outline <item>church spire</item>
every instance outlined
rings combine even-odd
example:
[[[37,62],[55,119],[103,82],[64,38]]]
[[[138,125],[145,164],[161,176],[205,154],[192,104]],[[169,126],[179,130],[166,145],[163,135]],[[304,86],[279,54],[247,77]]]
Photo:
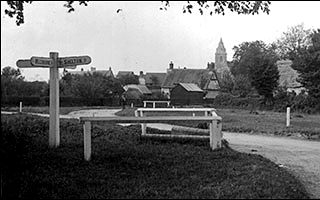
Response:
[[[225,53],[226,51],[226,50],[223,43],[222,38],[220,38],[220,42],[219,42],[217,50],[216,48],[216,53]]]

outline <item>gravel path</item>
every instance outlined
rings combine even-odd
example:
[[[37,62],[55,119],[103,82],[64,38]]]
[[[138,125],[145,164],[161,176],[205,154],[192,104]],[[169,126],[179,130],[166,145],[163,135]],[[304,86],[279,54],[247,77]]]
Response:
[[[223,138],[229,142],[231,148],[238,151],[248,153],[261,155],[276,163],[280,166],[286,168],[299,178],[313,198],[320,199],[320,142],[295,139],[283,137],[268,136],[237,133],[223,132]],[[116,116],[113,114],[121,110],[118,109],[102,109],[97,110],[84,110],[72,112],[67,115],[60,115],[61,118],[77,118],[80,116]],[[172,126],[165,124],[148,124],[149,127],[167,130],[171,130]],[[48,117],[50,115],[40,114],[44,116]]]

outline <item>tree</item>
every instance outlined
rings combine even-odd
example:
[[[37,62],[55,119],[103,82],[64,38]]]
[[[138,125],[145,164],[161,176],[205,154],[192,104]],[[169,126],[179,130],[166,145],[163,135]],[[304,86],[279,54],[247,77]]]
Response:
[[[251,85],[249,77],[245,75],[241,74],[240,74],[234,77],[234,83],[233,92],[240,96],[241,97],[246,97],[252,90],[252,85]]]
[[[299,49],[297,55],[293,61],[292,68],[298,71],[299,72],[299,76],[298,81],[299,82],[306,88],[309,95],[315,99],[318,103],[319,105],[320,99],[320,29],[316,30],[318,31],[313,31],[311,35],[311,45],[308,47],[303,48]]]
[[[269,14],[269,5],[272,3],[269,1],[211,1],[213,2],[207,1],[196,1],[194,4],[188,1],[187,4],[183,6],[183,13],[192,13],[192,10],[197,6],[199,11],[202,15],[206,9],[212,16],[215,13],[225,15],[225,10],[229,10],[232,12],[236,12],[239,14],[259,14],[260,10],[265,13]],[[24,5],[33,3],[30,1],[6,1],[10,9],[5,9],[5,14],[11,17],[16,17],[16,23],[18,26],[24,23]],[[64,5],[68,10],[69,13],[75,11],[73,5],[75,1],[66,1]],[[169,1],[162,1],[164,7],[160,7],[161,10],[167,10],[170,5]],[[79,5],[87,6],[89,1],[78,1]],[[118,14],[122,9],[117,9]]]
[[[3,68],[1,74],[1,94],[2,98],[7,96],[10,95],[16,95],[20,94],[19,91],[20,86],[24,79],[24,78],[21,74],[20,70],[19,69],[15,69],[9,66]]]
[[[230,71],[235,75],[239,75],[241,74],[248,77],[252,86],[256,89],[259,94],[263,96],[268,101],[272,99],[274,89],[278,86],[279,74],[276,64],[278,58],[275,52],[275,49],[273,45],[267,46],[264,42],[260,41],[256,41],[254,42],[245,42],[239,45],[239,47],[234,47],[235,53],[233,57],[233,61],[234,65]]]
[[[292,27],[289,27],[287,31],[282,34],[281,38],[276,41],[275,44],[277,47],[277,51],[279,55],[282,59],[288,59],[293,60],[297,55],[299,50],[307,47],[311,45],[311,36],[310,38],[311,31],[310,29],[306,29],[304,28],[304,24],[303,23]]]
[[[62,94],[68,96],[72,96],[84,98],[89,100],[92,99],[111,97],[115,95],[120,95],[123,91],[119,81],[115,79],[110,78],[98,73],[86,73],[83,75],[71,75],[67,72],[62,78],[60,82],[61,84],[61,90]]]
[[[228,71],[227,71],[223,73],[221,80],[219,83],[220,83],[220,87],[222,92],[231,93],[232,93],[234,86],[234,78],[233,78],[231,73]]]

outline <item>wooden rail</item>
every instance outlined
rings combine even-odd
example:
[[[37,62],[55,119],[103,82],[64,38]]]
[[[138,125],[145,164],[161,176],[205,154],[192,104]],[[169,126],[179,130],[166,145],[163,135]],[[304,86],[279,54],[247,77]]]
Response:
[[[144,106],[145,108],[147,104],[148,103],[152,103],[153,104],[153,108],[155,108],[156,103],[167,103],[168,108],[170,105],[170,101],[159,101],[145,100],[144,102],[143,100]]]
[[[204,116],[218,116],[216,113],[216,109],[212,108],[138,108],[135,112],[135,116],[138,117],[143,117],[144,115],[144,113],[151,112],[158,112],[156,113],[165,112],[180,112],[178,113],[185,112],[192,112],[194,117],[196,112],[204,112]],[[144,123],[142,123],[141,126],[142,134],[143,136],[146,135],[146,129],[147,125]]]
[[[126,123],[157,123],[162,122],[183,121],[190,121],[209,122],[210,124],[209,128],[210,136],[210,146],[212,149],[221,148],[221,140],[222,136],[221,131],[222,124],[221,121],[221,117],[217,116],[173,116],[151,116],[149,117],[80,117],[80,123],[83,123],[84,131],[84,160],[89,161],[91,157],[91,124],[94,122],[98,122],[105,121],[103,122]]]

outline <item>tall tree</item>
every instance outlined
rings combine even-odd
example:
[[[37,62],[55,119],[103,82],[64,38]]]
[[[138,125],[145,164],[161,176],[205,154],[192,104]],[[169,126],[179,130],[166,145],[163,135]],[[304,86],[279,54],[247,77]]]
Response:
[[[183,13],[192,13],[192,10],[197,7],[199,11],[202,15],[206,9],[211,16],[215,13],[225,15],[225,10],[228,10],[232,12],[236,12],[239,14],[253,14],[251,15],[257,14],[261,11],[269,14],[270,8],[269,10],[270,1],[211,1],[213,2],[207,1],[197,1],[193,3],[188,1],[186,5],[183,6]],[[10,9],[5,9],[5,13],[10,17],[16,17],[16,23],[18,26],[24,23],[24,4],[30,4],[34,1],[6,1]],[[64,5],[67,8],[69,13],[75,10],[73,6],[75,1],[66,1]],[[160,9],[163,10],[167,10],[170,5],[170,1],[162,1],[163,5]],[[89,1],[78,1],[79,5],[87,6]],[[116,13],[120,13],[121,9],[117,9]]]
[[[250,81],[252,86],[256,89],[259,94],[265,97],[265,100],[269,100],[272,99],[274,89],[278,86],[279,74],[276,64],[278,58],[274,50],[274,46],[267,46],[264,42],[260,41],[253,42],[245,42],[234,48],[235,52],[233,58],[234,64],[231,72],[236,76],[241,74],[248,77]]]
[[[8,95],[18,95],[20,86],[24,80],[24,78],[21,74],[20,70],[19,69],[15,69],[9,66],[8,66],[4,68],[3,67],[1,74],[1,96],[4,97]]]
[[[300,49],[306,48],[307,47],[311,45],[311,36],[310,38],[311,31],[310,29],[306,29],[304,28],[304,24],[303,23],[295,26],[289,27],[287,31],[283,33],[281,37],[274,43],[277,47],[277,52],[283,60],[284,59],[288,59],[293,60],[297,55]]]
[[[311,35],[311,46],[300,49],[297,55],[293,61],[292,68],[293,68],[299,72],[299,76],[298,81],[299,82],[307,89],[309,95],[314,98],[316,99],[316,101],[320,102],[320,29],[316,30],[318,31],[313,31]]]

